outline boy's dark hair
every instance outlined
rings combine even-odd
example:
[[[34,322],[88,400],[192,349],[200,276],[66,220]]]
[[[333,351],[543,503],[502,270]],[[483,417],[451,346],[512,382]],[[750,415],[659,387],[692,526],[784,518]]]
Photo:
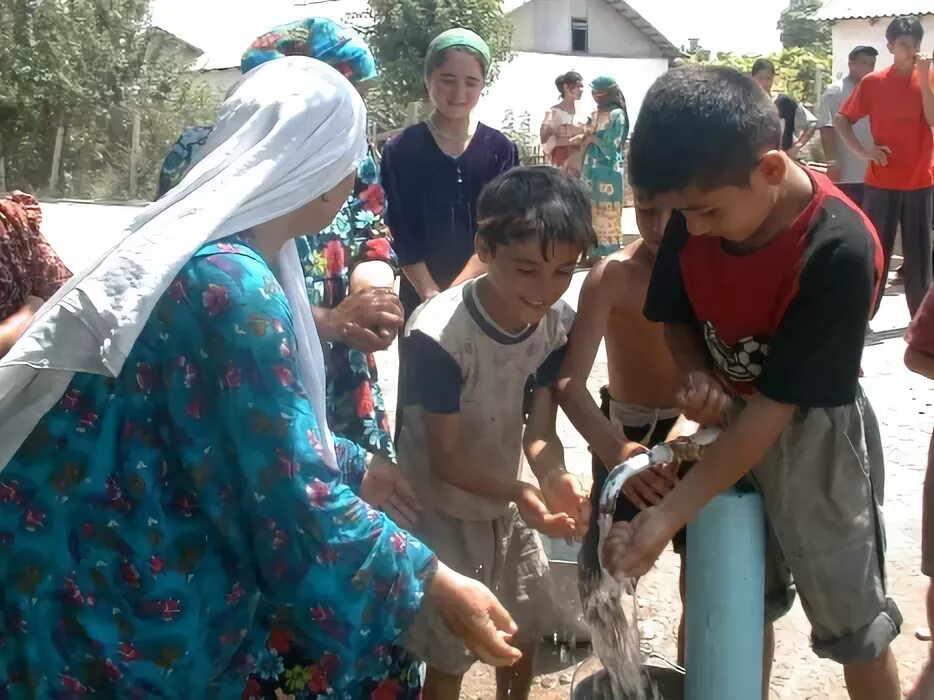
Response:
[[[774,74],[777,72],[774,64],[770,59],[764,58],[757,58],[753,64],[751,71],[751,75],[755,75],[761,72],[768,72]]]
[[[724,186],[746,186],[763,150],[780,148],[781,128],[777,110],[770,97],[749,77],[729,68],[709,66],[675,68],[658,78],[645,96],[631,141],[629,157],[630,180],[633,187],[651,196],[682,190],[692,185],[708,190]]]
[[[885,35],[888,43],[893,44],[900,36],[909,36],[921,43],[924,36],[924,30],[919,18],[912,16],[898,16],[888,25]]]
[[[580,73],[574,71],[570,71],[558,76],[555,81],[556,88],[561,96],[564,97],[564,88],[569,85],[583,84],[583,79]]]
[[[590,200],[579,182],[557,169],[547,166],[516,167],[498,176],[483,189],[478,200],[478,235],[489,247],[491,252],[495,254],[497,246],[507,246],[535,239],[540,240],[543,257],[548,260],[552,246],[559,241],[580,246],[582,255],[597,243],[592,223]]]

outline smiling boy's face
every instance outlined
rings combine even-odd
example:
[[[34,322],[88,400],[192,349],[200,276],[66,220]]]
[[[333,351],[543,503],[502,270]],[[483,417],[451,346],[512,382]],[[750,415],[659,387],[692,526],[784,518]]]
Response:
[[[483,240],[478,237],[477,244],[478,257],[488,266],[488,277],[502,307],[502,311],[516,324],[531,325],[538,323],[568,289],[575,269],[584,251],[578,246],[564,242],[557,242],[547,251],[548,259],[543,255],[542,246],[539,240],[533,239],[509,245],[498,245],[494,255]]]

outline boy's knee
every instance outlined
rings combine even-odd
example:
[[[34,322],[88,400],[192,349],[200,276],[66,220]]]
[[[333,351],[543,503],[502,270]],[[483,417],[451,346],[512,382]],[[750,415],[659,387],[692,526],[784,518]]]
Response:
[[[884,608],[867,624],[861,628],[841,636],[822,635],[816,628],[812,633],[812,643],[815,653],[820,657],[832,660],[845,666],[873,661],[881,657],[899,634],[903,617],[892,599],[886,599]]]

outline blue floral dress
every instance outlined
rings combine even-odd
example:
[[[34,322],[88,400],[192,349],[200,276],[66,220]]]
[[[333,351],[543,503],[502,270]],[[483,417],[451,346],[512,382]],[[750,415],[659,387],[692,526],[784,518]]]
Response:
[[[379,176],[378,156],[373,148],[359,166],[353,193],[330,225],[318,234],[308,235],[296,240],[306,280],[308,296],[312,305],[329,309],[337,307],[350,293],[350,277],[357,264],[368,261],[382,261],[394,267],[396,262],[382,219],[385,199]],[[327,400],[330,426],[334,432],[356,443],[368,451],[394,459],[394,450],[383,398],[379,387],[376,362],[372,354],[353,349],[342,343],[324,342],[328,371]]]
[[[81,694],[126,698],[234,698],[260,696],[267,681],[281,684],[303,698],[381,698],[383,680],[395,661],[391,646],[410,622],[437,564],[431,551],[353,495],[363,474],[363,452],[348,440],[336,440],[340,470],[329,469],[320,458],[322,435],[298,377],[291,311],[267,264],[241,237],[206,246],[187,264],[157,305],[117,379],[79,373],[59,402],[43,418],[0,475],[0,698],[69,698]],[[286,663],[280,649],[294,641],[318,652],[298,669]]]
[[[313,306],[333,309],[348,296],[353,269],[359,262],[378,260],[396,267],[396,259],[382,221],[385,198],[380,182],[379,161],[375,149],[371,148],[359,166],[354,191],[329,227],[318,234],[308,235],[296,240],[305,276],[309,300]],[[328,421],[333,432],[354,442],[370,452],[394,459],[395,455],[383,398],[379,387],[377,367],[373,356],[339,343],[324,342],[328,374]],[[213,127],[188,127],[171,148],[163,163],[158,193],[159,197],[179,183],[188,169],[196,152],[206,141]]]

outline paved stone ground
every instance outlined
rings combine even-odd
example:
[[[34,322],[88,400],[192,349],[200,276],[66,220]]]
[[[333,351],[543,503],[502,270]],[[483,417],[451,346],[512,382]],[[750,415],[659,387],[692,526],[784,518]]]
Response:
[[[904,369],[902,336],[909,320],[903,296],[897,287],[890,289],[868,335],[863,364],[865,372],[864,384],[881,422],[887,458],[886,512],[888,535],[888,570],[891,593],[902,609],[906,622],[894,646],[906,690],[910,686],[927,654],[927,644],[914,639],[916,627],[925,625],[924,602],[925,579],[919,574],[921,493],[928,442],[934,415],[934,386]],[[809,627],[799,604],[778,626],[776,659],[771,684],[773,698],[834,700],[847,697],[839,666],[816,658],[809,650]],[[139,208],[60,203],[44,205],[46,234],[65,260],[76,270],[90,261],[113,240],[121,225],[130,220]],[[652,649],[673,659],[680,604],[677,589],[677,558],[669,551],[639,586],[640,617],[646,621],[644,639]],[[575,662],[586,654],[555,646],[544,649],[540,659],[541,672],[532,695],[538,700],[566,698]],[[589,457],[585,444],[562,417],[560,428],[569,467],[589,480]],[[494,697],[491,669],[478,665],[466,681],[464,697],[481,700]],[[378,356],[384,392],[391,407],[395,402],[396,353],[392,350]],[[606,356],[601,350],[591,377],[590,386],[595,392],[606,380]],[[577,274],[566,298],[574,303],[584,274]]]

